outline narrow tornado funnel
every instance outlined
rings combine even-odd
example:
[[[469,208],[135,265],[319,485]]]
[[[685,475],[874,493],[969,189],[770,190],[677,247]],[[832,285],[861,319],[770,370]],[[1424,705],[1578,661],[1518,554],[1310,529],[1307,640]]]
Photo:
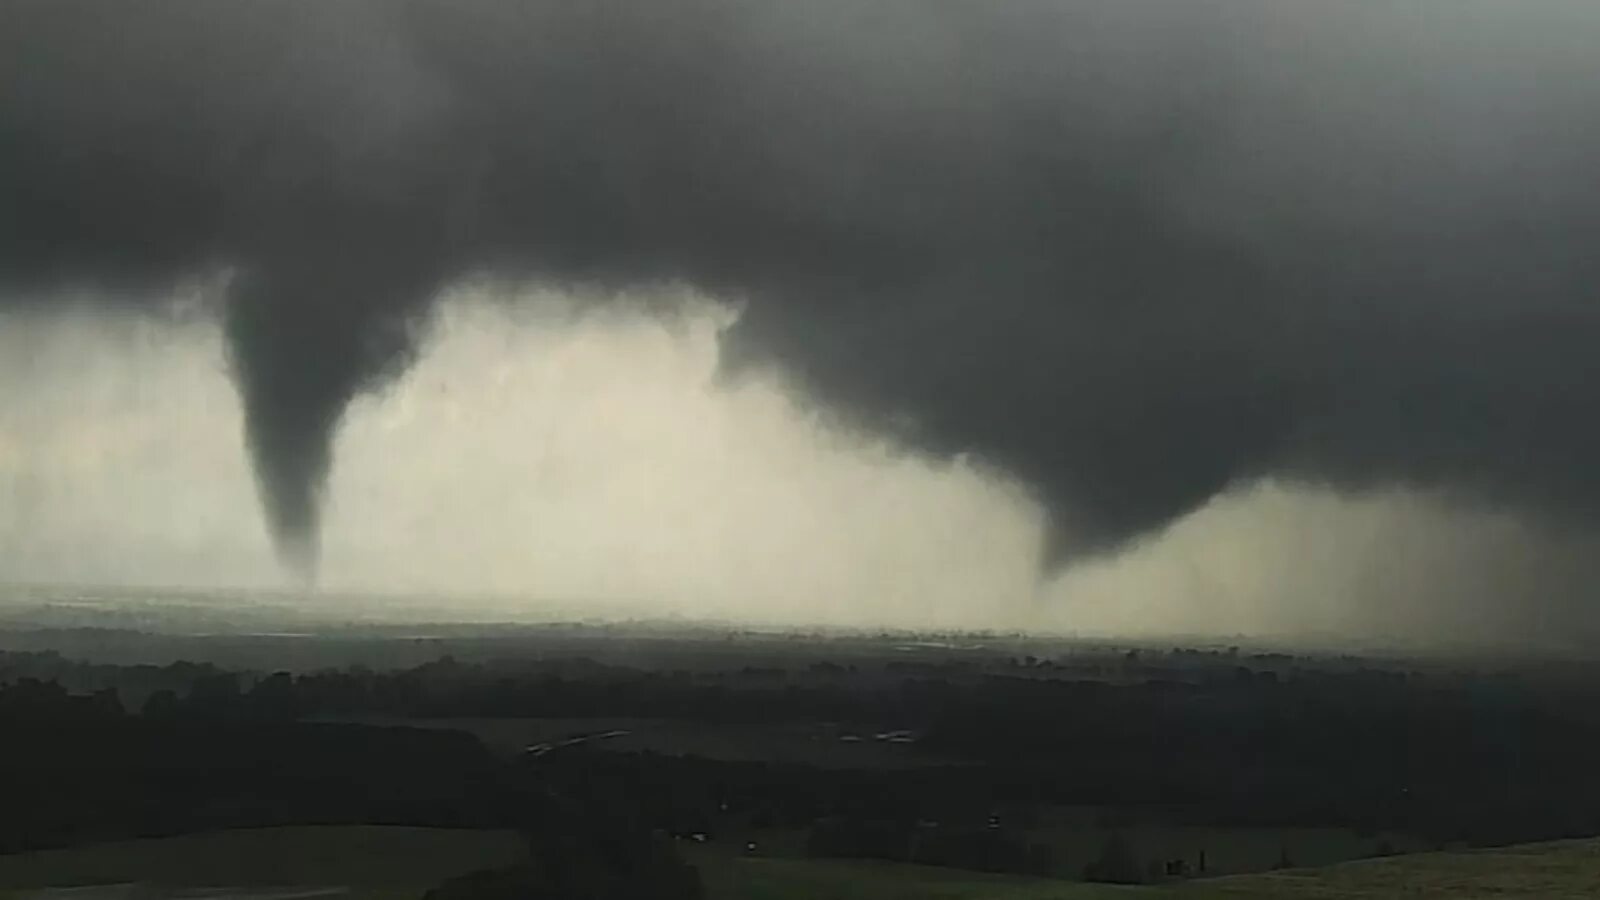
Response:
[[[235,380],[243,406],[245,433],[268,526],[280,560],[304,585],[314,585],[320,560],[320,531],[323,496],[333,462],[335,433],[348,404],[357,393],[381,383],[412,359],[416,330],[412,317],[432,290],[417,280],[377,265],[352,266],[347,259],[340,265],[299,265],[255,270],[239,279],[229,299],[225,325]]]

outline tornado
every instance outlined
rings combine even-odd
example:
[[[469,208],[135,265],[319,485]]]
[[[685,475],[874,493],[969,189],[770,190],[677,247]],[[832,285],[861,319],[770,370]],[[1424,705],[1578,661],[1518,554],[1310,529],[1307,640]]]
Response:
[[[1268,477],[1355,492],[1422,486],[1565,528],[1600,524],[1599,428],[1600,345],[1600,175],[1600,7],[1557,0],[1431,0],[1395,6],[1248,0],[901,0],[550,2],[543,0],[290,0],[270,4],[17,0],[0,12],[0,303],[95,302],[118,314],[155,308],[181,279],[220,269],[233,273],[220,313],[268,533],[297,578],[314,579],[322,503],[335,470],[338,426],[352,397],[382,388],[413,361],[437,295],[466,278],[542,283],[602,302],[618,289],[681,285],[740,307],[722,347],[725,368],[775,367],[817,403],[893,438],[907,453],[978,459],[1027,483],[1046,512],[1046,571],[1130,546],[1235,486]]]

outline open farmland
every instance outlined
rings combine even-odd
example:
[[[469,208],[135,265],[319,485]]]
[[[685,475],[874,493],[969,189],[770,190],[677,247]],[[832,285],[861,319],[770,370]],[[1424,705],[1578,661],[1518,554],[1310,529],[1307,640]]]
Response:
[[[955,870],[884,863],[733,858],[706,853],[694,857],[705,878],[708,900],[1030,900],[1388,900],[1399,897],[1421,900],[1480,900],[1484,898],[1526,898],[1530,900],[1575,900],[1600,896],[1600,839],[1526,845],[1492,850],[1428,853],[1258,874],[1199,880],[1157,887],[1105,885],[983,875]]]
[[[231,888],[227,896],[342,896],[356,898],[417,898],[443,880],[475,870],[512,864],[525,856],[524,842],[512,832],[368,826],[313,826],[233,830],[0,856],[0,897],[69,897],[62,892],[38,893],[43,889],[95,885],[138,885],[141,900],[178,890],[191,897],[195,888]]]
[[[712,900],[1274,900],[1382,900],[1401,896],[1423,900],[1461,900],[1486,897],[1567,900],[1600,896],[1600,839],[1527,845],[1491,850],[1420,854],[1148,887],[1125,887],[984,874],[944,868],[875,862],[740,857],[710,846],[689,851]],[[249,829],[115,843],[0,857],[0,896],[13,900],[153,900],[166,897],[280,900],[321,897],[379,900],[417,898],[442,880],[471,871],[514,863],[523,853],[522,842],[510,832],[381,827],[296,827]],[[98,886],[91,890],[53,890],[77,886]]]
[[[1052,875],[1075,879],[1114,836],[1125,842],[1134,858],[1150,863],[1165,860],[1183,860],[1192,872],[1198,873],[1200,857],[1204,854],[1207,874],[1212,877],[1266,871],[1287,861],[1293,867],[1319,867],[1381,855],[1430,851],[1437,847],[1422,839],[1398,832],[1361,833],[1351,828],[1194,825],[1171,821],[1133,809],[1057,808],[1043,809],[1035,826],[1024,830],[1029,841],[1050,847],[1053,855]]]
[[[879,862],[783,859],[735,859],[708,855],[692,857],[700,868],[708,900],[1099,900],[1107,898],[1150,896],[1149,890],[984,874],[952,869]]]
[[[1415,885],[1415,896],[1600,896],[1570,849],[1523,851],[1538,858],[1513,865],[1495,854],[1411,855],[1600,834],[1600,786],[1587,751],[1600,733],[1589,669],[1414,670],[1406,664],[1175,647],[1044,658],[1031,653],[990,664],[908,663],[899,648],[839,664],[825,642],[807,664],[678,673],[571,659],[473,662],[447,657],[402,670],[233,671],[182,661],[160,666],[119,666],[32,652],[0,654],[0,719],[6,724],[0,900],[159,900],[179,890],[192,900],[311,900],[314,896],[407,897],[493,863],[398,839],[391,836],[470,833],[356,828],[372,822],[502,832],[519,855],[518,830],[542,856],[572,865],[501,875],[552,881],[556,897],[630,871],[619,900],[683,874],[676,857],[693,857],[714,897],[1383,897]],[[159,833],[193,835],[158,844],[106,844]],[[304,822],[345,828],[239,831]],[[122,687],[147,698],[136,713],[121,700]],[[1142,883],[1132,889],[1082,881],[1086,876]]]
[[[1091,810],[1055,810],[1058,822],[1014,831],[1030,844],[1049,847],[1050,865],[1033,873],[1076,883],[1114,836],[1123,841],[1135,858],[1147,864],[1162,860],[1184,860],[1194,874],[1202,850],[1206,856],[1208,877],[1270,871],[1285,857],[1298,867],[1317,867],[1371,858],[1378,843],[1397,853],[1413,853],[1431,849],[1415,838],[1396,833],[1363,837],[1348,829],[1191,826],[1167,824],[1156,821],[1111,827],[1096,823]],[[740,827],[735,821],[718,828],[714,844],[726,848],[739,848],[750,842],[758,846],[761,857],[805,861],[808,829]],[[1159,871],[1149,876],[1159,881]]]
[[[1543,900],[1576,900],[1600,896],[1600,840],[1589,839],[1517,846],[1490,850],[1430,853],[1355,862],[1314,869],[1299,869],[1195,882],[1170,891],[1175,900],[1272,900],[1278,898],[1313,900],[1370,900],[1399,897],[1421,900],[1478,900],[1482,898],[1523,898]]]
[[[492,752],[503,758],[515,758],[532,746],[555,745],[583,737],[591,748],[624,752],[648,752],[729,761],[754,761],[836,768],[900,768],[938,763],[909,743],[873,739],[884,731],[873,728],[852,729],[819,722],[767,723],[715,723],[659,718],[608,717],[594,718],[434,718],[358,717],[336,719],[360,724],[463,731],[474,735]]]

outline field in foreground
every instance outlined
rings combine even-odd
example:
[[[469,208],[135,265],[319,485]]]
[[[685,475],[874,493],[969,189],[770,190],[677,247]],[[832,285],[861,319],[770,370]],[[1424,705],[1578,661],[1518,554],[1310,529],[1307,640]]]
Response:
[[[1486,897],[1573,900],[1600,896],[1600,843],[1599,839],[1528,845],[1495,850],[1421,854],[1156,887],[1119,887],[979,874],[950,869],[866,862],[733,857],[709,851],[693,854],[707,886],[707,900],[1120,900],[1376,900],[1397,897],[1443,900]],[[388,827],[300,827],[254,829],[105,844],[68,850],[0,856],[0,898],[118,900],[176,895],[234,900],[299,900],[316,897],[388,900],[420,897],[430,886],[468,871],[512,863],[524,852],[514,833]],[[44,888],[134,883],[150,890],[53,893]],[[185,889],[232,887],[202,894]]]
[[[160,889],[232,886],[291,888],[298,892],[320,891],[357,900],[417,897],[444,880],[473,870],[511,864],[526,855],[522,840],[512,832],[366,826],[313,826],[235,830],[0,856],[0,898],[30,897],[40,888],[138,883]]]
[[[985,876],[953,870],[860,862],[699,858],[710,900],[1080,900],[1386,900],[1400,896],[1420,900],[1464,900],[1490,897],[1565,900],[1600,897],[1600,840],[1579,840],[1478,851],[1433,853],[1361,861],[1316,868],[1188,882],[1160,887],[1126,887]]]
[[[1437,900],[1472,898],[1540,898],[1544,900],[1571,900],[1600,897],[1600,839],[1588,839],[1517,846],[1492,850],[1430,853],[1355,862],[1325,867],[1196,882],[1167,892],[1176,898],[1199,900],[1267,900],[1271,898],[1305,898],[1309,900],[1362,900],[1397,897]]]
[[[1099,900],[1105,898],[1149,896],[1150,891],[1078,883],[1003,876],[923,866],[875,862],[763,858],[731,859],[706,856],[694,858],[702,873],[707,900]]]

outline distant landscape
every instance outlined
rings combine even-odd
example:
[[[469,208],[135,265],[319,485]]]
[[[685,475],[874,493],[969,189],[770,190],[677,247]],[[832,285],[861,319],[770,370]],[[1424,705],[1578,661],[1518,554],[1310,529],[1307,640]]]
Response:
[[[1600,778],[1588,752],[1600,739],[1592,663],[1296,654],[1236,646],[1139,646],[1001,634],[803,633],[644,623],[441,626],[424,638],[351,623],[296,632],[205,634],[88,626],[71,618],[75,606],[10,604],[0,644],[0,716],[5,722],[1,883],[17,889],[76,883],[251,884],[251,872],[372,896],[416,896],[469,872],[505,869],[573,883],[629,871],[652,882],[677,872],[689,897],[1071,897],[1157,886],[1189,896],[1253,896],[1382,878],[1387,861],[1345,870],[1341,862],[1413,857],[1441,885],[1482,858],[1468,850],[1600,834]],[[357,867],[366,840],[418,840],[417,851],[372,851],[417,862],[368,885],[348,868],[318,873],[316,860]],[[222,841],[206,852],[118,852],[116,842],[137,839]],[[1587,871],[1581,844],[1554,853],[1517,856],[1521,864]],[[245,834],[271,838],[272,864],[216,863],[264,852]],[[154,605],[155,619],[171,623],[182,611]]]
[[[1552,900],[1581,900],[1600,892],[1600,841],[1586,840],[1463,852],[1433,853],[1154,886],[1091,884],[884,862],[744,857],[697,848],[688,854],[698,868],[707,900],[1162,900],[1313,900],[1404,897],[1443,900],[1488,896]],[[314,897],[390,900],[420,896],[437,879],[459,877],[478,868],[515,865],[525,850],[515,836],[504,832],[384,827],[317,827],[253,829],[0,856],[0,897],[11,900],[297,900]]]

